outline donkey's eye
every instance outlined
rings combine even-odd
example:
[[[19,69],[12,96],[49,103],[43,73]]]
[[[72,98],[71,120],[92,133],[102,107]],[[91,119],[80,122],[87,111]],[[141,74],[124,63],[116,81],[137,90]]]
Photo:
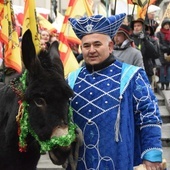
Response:
[[[34,100],[35,104],[39,107],[41,107],[45,105],[46,105],[46,101],[42,98],[37,98],[35,99]]]

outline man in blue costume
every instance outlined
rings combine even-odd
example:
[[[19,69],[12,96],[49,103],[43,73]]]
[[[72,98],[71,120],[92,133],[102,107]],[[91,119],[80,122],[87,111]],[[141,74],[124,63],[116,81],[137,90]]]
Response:
[[[79,151],[79,157],[77,166],[77,170],[132,170],[134,166],[144,163],[146,166],[147,170],[162,170],[161,164],[162,160],[161,131],[161,126],[162,122],[160,116],[157,100],[152,90],[145,72],[142,68],[126,64],[118,61],[112,56],[113,46],[112,38],[116,33],[125,17],[125,14],[114,15],[116,16],[105,17],[98,15],[87,17],[83,17],[79,19],[69,18],[70,24],[71,24],[76,35],[81,39],[82,43],[81,47],[85,65],[79,69],[69,74],[68,79],[69,84],[73,89],[75,94],[70,103],[73,109],[73,120],[82,130],[84,138],[84,142]]]

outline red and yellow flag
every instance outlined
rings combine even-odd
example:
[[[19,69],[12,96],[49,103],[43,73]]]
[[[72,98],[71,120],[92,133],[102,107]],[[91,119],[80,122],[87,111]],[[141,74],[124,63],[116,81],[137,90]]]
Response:
[[[66,78],[70,72],[75,70],[80,67],[79,66],[79,65],[76,58],[75,57],[70,47],[69,46],[68,41],[67,43],[67,38],[63,35],[61,35],[62,34],[64,33],[60,33],[60,41],[59,49],[60,53],[60,57],[63,63],[64,67],[64,73]]]
[[[80,41],[75,34],[71,27],[68,23],[68,18],[70,17],[75,18],[79,18],[83,16],[91,16],[93,14],[92,9],[92,0],[70,0],[68,7],[66,11],[64,20],[63,25],[61,30],[67,38],[70,41],[78,44],[82,43]]]
[[[12,1],[10,0],[4,0],[2,4],[2,0],[0,2],[0,9],[2,20],[0,21],[1,25],[1,29],[0,34],[1,39],[4,45],[4,54],[3,59],[4,57],[4,63],[6,67],[12,68],[18,72],[20,73],[22,70],[21,57],[19,41],[18,35],[16,30],[16,26],[14,12],[12,6]],[[2,8],[3,6],[3,10],[2,12]]]
[[[137,18],[141,18],[145,19],[146,14],[147,12],[147,8],[148,10],[149,5],[154,4],[156,0],[147,0],[147,4],[143,7],[137,6]]]
[[[32,33],[32,37],[33,41],[36,51],[37,54],[40,50],[40,35],[38,31],[37,19],[36,12],[35,4],[35,0],[25,0],[24,14],[24,18],[22,28],[22,36],[28,28],[29,29],[30,29]]]
[[[1,26],[0,33],[0,41],[6,44],[8,43],[8,41],[9,29],[7,29],[8,27],[8,19],[4,17],[6,16],[8,17],[7,5],[5,5],[5,1],[4,0],[0,0],[0,28]]]
[[[1,63],[3,59],[3,52],[2,43],[0,41],[0,65],[1,67]]]
[[[86,15],[87,16],[91,16],[92,14],[92,1],[90,0],[70,0],[68,7],[66,11],[64,20],[61,31],[59,35],[60,44],[59,47],[60,55],[64,66],[65,76],[67,77],[70,72],[78,68],[79,66],[79,65],[71,49],[68,44],[67,40],[68,40],[74,43],[80,44],[81,42],[77,37],[71,27],[68,22],[68,18],[71,17],[78,18]]]
[[[41,15],[42,14],[37,13],[37,20],[39,27],[40,30],[43,30],[44,29],[49,31],[50,33],[56,31],[56,28],[45,18]]]
[[[127,3],[130,4],[135,4],[141,6],[139,7],[144,7],[148,2],[150,0],[127,0]]]

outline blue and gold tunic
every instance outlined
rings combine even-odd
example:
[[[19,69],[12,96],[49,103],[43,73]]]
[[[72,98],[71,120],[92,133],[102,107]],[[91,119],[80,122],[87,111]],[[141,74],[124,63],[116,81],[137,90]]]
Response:
[[[141,163],[143,158],[144,159],[155,162],[162,160],[161,135],[161,121],[157,101],[145,73],[143,69],[116,61],[115,61],[101,69],[94,70],[90,70],[85,67],[81,68],[75,78],[75,72],[70,74],[68,78],[68,82],[73,88],[75,94],[71,101],[71,105],[73,109],[73,120],[82,130],[84,137],[84,143],[80,149],[77,170],[132,170],[133,167]]]

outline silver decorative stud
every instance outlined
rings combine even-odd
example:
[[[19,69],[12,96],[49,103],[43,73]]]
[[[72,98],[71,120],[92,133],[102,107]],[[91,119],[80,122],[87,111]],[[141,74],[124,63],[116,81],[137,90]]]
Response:
[[[90,31],[91,33],[93,26],[94,25],[89,24],[85,27],[89,33]]]

